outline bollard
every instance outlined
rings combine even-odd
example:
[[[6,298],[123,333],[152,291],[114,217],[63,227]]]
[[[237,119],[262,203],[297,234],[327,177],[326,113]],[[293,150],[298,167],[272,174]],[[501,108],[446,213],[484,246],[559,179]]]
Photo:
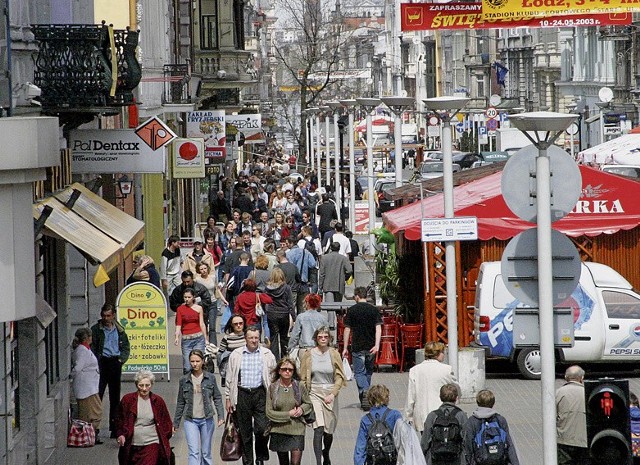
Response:
[[[485,366],[485,356],[484,349],[478,348],[463,348],[458,352],[459,370],[459,383],[461,390],[460,403],[473,403],[478,392],[485,388],[486,373]]]

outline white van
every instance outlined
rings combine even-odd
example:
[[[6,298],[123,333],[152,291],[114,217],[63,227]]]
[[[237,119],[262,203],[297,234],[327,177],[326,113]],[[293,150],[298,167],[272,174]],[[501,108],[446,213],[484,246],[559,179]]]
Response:
[[[612,268],[599,263],[583,262],[579,285],[570,297],[558,306],[573,308],[574,346],[570,348],[556,348],[556,358],[557,362],[638,362],[640,358],[640,295],[634,291],[630,283]],[[526,379],[540,379],[540,357],[539,348],[513,348],[513,308],[527,307],[510,294],[503,282],[500,262],[486,262],[481,264],[476,290],[474,326],[475,345],[484,348],[489,357],[506,358],[516,362],[519,371]]]

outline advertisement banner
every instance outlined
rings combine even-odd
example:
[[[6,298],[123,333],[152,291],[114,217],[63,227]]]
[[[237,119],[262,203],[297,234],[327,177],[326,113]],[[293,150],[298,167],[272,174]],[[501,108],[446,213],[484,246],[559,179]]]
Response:
[[[244,144],[252,144],[265,143],[265,139],[261,124],[261,114],[242,114],[240,115],[226,115],[226,123],[235,126],[238,132],[244,134]]]
[[[432,3],[401,3],[401,26],[403,31],[422,30],[432,30],[508,28],[525,27],[537,28],[556,27],[622,25],[631,25],[632,13],[608,13],[584,15],[580,14],[544,17],[524,16],[515,17],[489,18],[483,17],[482,10],[483,6],[481,1],[470,3],[448,3],[444,4]]]
[[[369,234],[369,212],[368,201],[355,201],[355,234]]]
[[[188,138],[200,138],[204,139],[205,155],[208,158],[216,159],[224,161],[226,154],[226,149],[225,114],[224,110],[212,110],[210,111],[202,111],[188,112],[186,126]]]
[[[491,19],[527,17],[548,17],[566,15],[583,14],[622,13],[627,12],[640,11],[640,7],[629,0],[511,0],[482,0],[482,16],[486,19]]]
[[[147,369],[154,373],[167,374],[169,377],[169,364],[167,314],[167,305],[165,297],[162,291],[151,283],[145,282],[136,282],[125,287],[117,297],[116,304],[117,320],[124,328],[128,336],[131,347],[130,357],[123,367],[123,373],[134,373],[142,369]]]
[[[181,138],[174,141],[172,161],[173,162],[172,171],[173,178],[205,178],[204,139],[183,139]]]
[[[69,140],[69,147],[72,152],[71,166],[73,174],[100,173],[164,173],[166,169],[164,145],[153,144],[158,148],[154,149],[132,129],[102,130],[90,129],[88,130],[76,130],[70,131]]]

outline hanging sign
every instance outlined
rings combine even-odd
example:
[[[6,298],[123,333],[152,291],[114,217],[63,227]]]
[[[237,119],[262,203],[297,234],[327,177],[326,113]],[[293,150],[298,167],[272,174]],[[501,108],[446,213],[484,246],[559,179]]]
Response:
[[[482,16],[485,20],[526,17],[545,17],[580,14],[622,13],[640,10],[637,3],[633,3],[629,0],[482,0]]]
[[[631,25],[632,13],[608,13],[584,15],[580,14],[542,17],[528,16],[487,18],[482,15],[482,1],[467,3],[401,3],[401,27],[402,31],[421,30],[437,30],[507,28],[526,27],[535,28],[614,25]]]
[[[186,126],[188,138],[204,138],[205,154],[207,158],[215,158],[224,160],[226,153],[225,110],[211,110],[209,111],[196,111],[187,113],[187,121]]]

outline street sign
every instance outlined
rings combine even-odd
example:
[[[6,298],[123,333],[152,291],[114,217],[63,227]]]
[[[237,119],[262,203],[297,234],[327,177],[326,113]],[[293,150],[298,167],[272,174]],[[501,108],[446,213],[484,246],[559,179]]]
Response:
[[[497,117],[498,116],[498,112],[496,108],[492,107],[488,107],[485,112],[486,117],[492,119]]]
[[[463,240],[477,240],[478,236],[478,225],[476,217],[458,217],[454,218],[422,218],[422,242],[429,242],[456,241]]]
[[[508,113],[504,112],[500,112],[499,115],[499,120],[502,124],[503,123],[509,120],[509,118]]]
[[[455,124],[455,128],[458,133],[463,133],[464,131],[464,124],[462,122]]]
[[[498,126],[498,122],[497,120],[492,118],[493,119],[489,119],[486,123],[486,126],[489,131],[494,131],[496,130]]]
[[[538,248],[537,241],[538,233],[537,228],[531,228],[522,232],[510,240],[502,255],[501,264],[501,273],[504,284],[512,295],[522,302],[536,308],[539,304],[538,279]],[[553,296],[553,305],[557,305],[571,296],[578,284],[581,271],[581,261],[576,248],[572,241],[565,235],[555,230],[551,230],[552,246]]]

